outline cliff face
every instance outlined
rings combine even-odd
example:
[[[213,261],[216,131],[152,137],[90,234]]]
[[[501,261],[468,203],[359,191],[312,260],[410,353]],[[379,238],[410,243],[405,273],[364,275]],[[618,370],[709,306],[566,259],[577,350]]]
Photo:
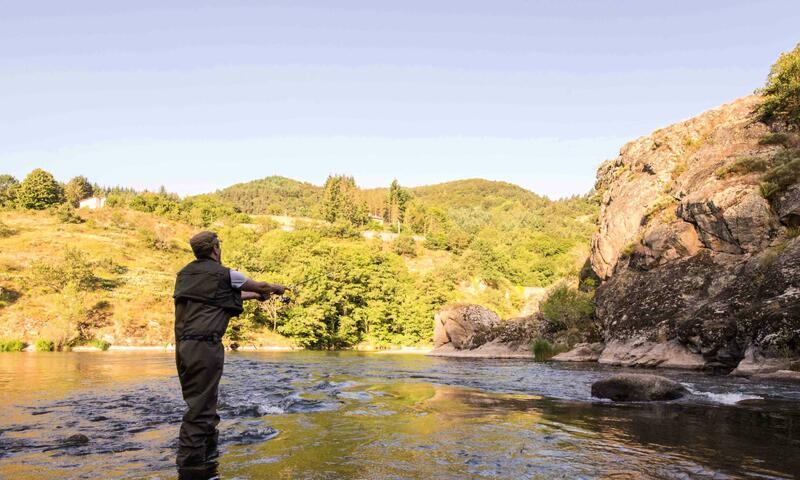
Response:
[[[781,145],[762,145],[761,139],[771,132],[765,124],[754,122],[751,114],[759,99],[752,95],[628,143],[617,158],[607,161],[599,168],[596,188],[602,196],[599,231],[593,239],[591,265],[602,281],[596,295],[597,315],[602,324],[607,346],[600,362],[627,364],[662,364],[664,359],[652,359],[655,345],[670,345],[664,350],[681,359],[678,363],[694,367],[736,367],[750,349],[748,357],[763,355],[787,358],[800,352],[800,239],[793,228],[800,224],[800,185],[795,184],[770,202],[760,194],[760,172],[726,176],[718,172],[747,156],[766,158],[788,147]]]

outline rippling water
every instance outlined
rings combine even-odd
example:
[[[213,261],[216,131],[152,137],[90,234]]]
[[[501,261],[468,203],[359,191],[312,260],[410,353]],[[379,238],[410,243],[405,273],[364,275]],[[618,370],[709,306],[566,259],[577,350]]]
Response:
[[[679,401],[655,404],[614,404],[590,398],[590,383],[617,370],[606,368],[512,360],[441,359],[412,355],[301,352],[228,354],[221,394],[222,479],[289,478],[424,479],[477,478],[618,478],[796,478],[800,469],[800,386],[698,374],[659,372],[685,383],[695,394]],[[183,409],[172,354],[107,353],[0,354],[0,478],[176,478],[173,465],[177,431]],[[90,437],[87,445],[65,445],[62,440],[78,432]]]

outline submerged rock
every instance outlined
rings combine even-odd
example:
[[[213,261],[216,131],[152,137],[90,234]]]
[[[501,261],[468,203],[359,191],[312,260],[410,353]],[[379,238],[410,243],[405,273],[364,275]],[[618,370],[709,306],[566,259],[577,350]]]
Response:
[[[603,343],[579,343],[572,350],[556,355],[551,359],[555,361],[574,362],[597,362],[601,356],[605,346]]]
[[[674,400],[683,397],[689,391],[679,383],[661,376],[646,374],[619,374],[596,382],[592,384],[591,393],[593,397],[610,399],[616,401],[649,401]]]
[[[63,444],[69,446],[83,445],[88,444],[90,440],[86,435],[80,434],[73,434],[62,441]]]

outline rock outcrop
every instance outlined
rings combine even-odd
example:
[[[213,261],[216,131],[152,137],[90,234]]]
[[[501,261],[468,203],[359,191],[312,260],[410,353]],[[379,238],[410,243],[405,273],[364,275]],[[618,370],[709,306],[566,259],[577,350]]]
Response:
[[[680,384],[664,377],[646,374],[619,374],[593,383],[591,389],[592,396],[617,401],[653,401],[674,400],[680,398],[690,392]]]
[[[437,356],[472,357],[532,357],[530,345],[537,326],[531,317],[523,317],[501,321],[497,314],[479,305],[465,304],[456,304],[444,306],[434,318],[434,350],[429,354]]]
[[[793,229],[800,223],[800,185],[795,184],[770,201],[761,196],[759,172],[723,176],[719,172],[745,156],[767,157],[787,147],[759,142],[770,130],[766,125],[754,121],[751,113],[758,104],[759,98],[752,95],[624,145],[619,156],[599,167],[596,189],[602,197],[598,232],[592,240],[591,266],[602,282],[596,293],[597,316],[602,325],[606,348],[598,361],[618,365],[734,369],[744,359],[741,371],[749,369],[745,355],[749,348],[754,359],[768,359],[800,353],[800,238]]]

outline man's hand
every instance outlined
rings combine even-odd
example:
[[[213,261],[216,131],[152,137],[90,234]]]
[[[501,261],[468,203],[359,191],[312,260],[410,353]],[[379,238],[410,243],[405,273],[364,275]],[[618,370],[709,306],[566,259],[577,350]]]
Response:
[[[242,292],[252,292],[264,297],[265,298],[270,295],[280,295],[284,294],[287,288],[285,286],[278,284],[274,284],[266,282],[260,282],[249,279],[241,286]]]

